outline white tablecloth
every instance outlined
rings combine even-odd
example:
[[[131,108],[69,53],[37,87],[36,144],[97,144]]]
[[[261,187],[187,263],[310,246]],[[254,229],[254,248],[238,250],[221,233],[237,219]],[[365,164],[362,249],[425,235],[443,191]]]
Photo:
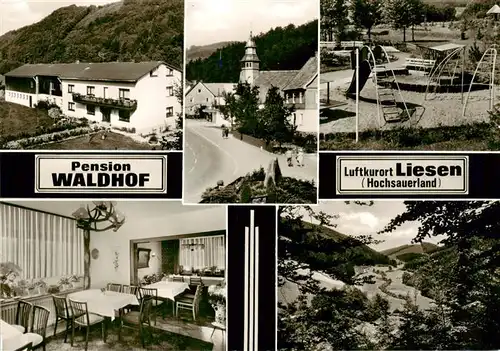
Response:
[[[0,319],[0,351],[10,351],[15,350],[27,344],[29,342],[23,339],[23,333],[16,329],[14,327]]]
[[[101,290],[95,289],[91,289],[78,292],[68,295],[68,298],[80,302],[86,302],[89,313],[97,314],[105,317],[109,317],[114,321],[116,311],[128,305],[139,305],[138,299],[135,295],[109,291],[102,292]]]
[[[188,284],[184,282],[177,282],[161,281],[156,283],[155,283],[142,287],[147,288],[152,288],[157,289],[158,293],[158,297],[169,299],[173,301],[175,300],[175,297],[182,293],[189,288]]]

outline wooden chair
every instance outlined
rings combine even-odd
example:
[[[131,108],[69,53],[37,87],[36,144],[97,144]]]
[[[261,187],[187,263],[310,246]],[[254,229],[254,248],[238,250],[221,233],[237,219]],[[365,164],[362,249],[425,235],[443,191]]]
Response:
[[[138,291],[139,287],[138,286],[124,285],[122,286],[122,290],[121,292],[123,293],[135,295],[137,296]]]
[[[190,277],[190,281],[189,284],[190,286],[194,286],[203,285],[202,280],[202,278],[197,276],[193,276],[195,277]]]
[[[88,347],[88,343],[90,327],[96,324],[101,323],[102,329],[102,336],[104,343],[106,340],[105,336],[104,323],[104,318],[100,316],[88,312],[88,307],[86,302],[79,302],[71,299],[69,300],[72,313],[72,331],[71,346],[73,346],[75,333],[75,326],[86,328],[85,346],[85,350],[87,351]]]
[[[211,340],[216,330],[221,330],[222,342],[223,350],[225,350],[224,346],[226,330],[226,326],[224,324],[217,322],[212,322],[211,324],[213,328],[213,330],[210,338]]]
[[[106,290],[111,291],[118,292],[122,292],[122,285],[120,284],[112,283],[108,283],[107,286]]]
[[[142,345],[145,349],[145,331],[147,326],[151,334],[152,329],[151,326],[151,314],[153,302],[153,296],[146,295],[145,297],[141,299],[140,311],[134,311],[124,314],[121,319],[122,322],[120,326],[119,333],[119,341],[121,338],[121,330],[123,327],[128,328],[137,329],[131,325],[138,326]]]
[[[140,300],[142,301],[145,297],[149,296],[152,297],[152,304],[153,308],[152,308],[154,320],[154,324],[156,327],[156,323],[157,313],[156,309],[163,304],[163,301],[159,300],[158,299],[158,290],[155,288],[148,288],[140,287],[139,290]],[[165,317],[165,315],[162,316]]]
[[[184,278],[181,276],[173,276],[172,279],[173,282],[184,282]]]
[[[138,291],[139,287],[137,286],[123,285],[122,289],[122,293],[135,295],[139,300],[140,298],[138,295]],[[128,312],[132,310],[137,310],[137,307],[139,306],[133,305],[128,305],[123,308],[124,311]]]
[[[193,320],[196,320],[196,315],[198,314],[199,310],[199,304],[201,297],[203,287],[202,285],[198,285],[196,289],[195,295],[193,299],[184,295],[182,295],[177,299],[176,300],[176,316],[180,315],[179,314],[179,310],[187,310],[192,311],[193,316]]]
[[[56,318],[54,330],[54,336],[56,335],[57,331],[58,322],[64,320],[66,323],[66,328],[64,342],[65,344],[67,341],[67,336],[69,332],[72,321],[72,316],[71,311],[68,306],[66,298],[54,295],[53,296],[53,300],[55,307],[56,314]]]
[[[16,314],[16,321],[13,327],[23,333],[27,333],[29,330],[29,324],[32,310],[33,306],[31,303],[21,300],[19,300],[17,309]]]
[[[50,311],[44,307],[35,305],[32,310],[32,315],[30,332],[23,335],[27,340],[32,343],[32,349],[34,350],[42,347],[44,351],[46,350],[46,333],[49,315],[50,315]]]

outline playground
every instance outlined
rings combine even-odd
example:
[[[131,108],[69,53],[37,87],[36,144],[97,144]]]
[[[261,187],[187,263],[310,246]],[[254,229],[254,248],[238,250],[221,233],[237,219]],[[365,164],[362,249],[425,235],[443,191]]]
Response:
[[[500,81],[496,70],[497,50],[494,46],[483,53],[476,65],[472,64],[468,58],[469,48],[461,44],[448,43],[422,48],[425,53],[421,58],[416,58],[392,48],[390,52],[382,46],[370,47],[354,42],[351,49],[351,69],[326,73],[321,78],[321,88],[320,133],[329,134],[363,132],[369,130],[388,130],[396,128],[433,128],[471,124],[477,122],[488,122],[495,100],[497,85]],[[356,104],[358,109],[358,116],[356,119]]]

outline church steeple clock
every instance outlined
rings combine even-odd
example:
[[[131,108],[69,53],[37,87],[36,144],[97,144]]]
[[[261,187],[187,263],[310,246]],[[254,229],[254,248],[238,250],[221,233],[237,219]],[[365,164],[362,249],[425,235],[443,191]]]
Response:
[[[259,74],[259,69],[260,61],[257,55],[256,50],[256,46],[252,36],[252,32],[250,32],[250,36],[246,44],[245,53],[244,57],[239,61],[241,62],[240,83],[244,83],[246,82],[253,85],[256,79]]]

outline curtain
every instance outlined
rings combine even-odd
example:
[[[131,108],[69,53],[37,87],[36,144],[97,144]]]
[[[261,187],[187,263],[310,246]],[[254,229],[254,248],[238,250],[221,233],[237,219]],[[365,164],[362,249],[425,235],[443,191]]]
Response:
[[[218,236],[200,237],[180,239],[180,245],[179,264],[187,270],[191,268],[198,269],[210,268],[214,266],[220,269],[225,269],[225,237],[222,235]]]
[[[0,262],[15,262],[22,270],[21,275],[22,279],[41,279],[75,274],[83,276],[84,268],[83,230],[77,228],[74,220],[54,215],[17,207],[6,204],[0,204]]]

